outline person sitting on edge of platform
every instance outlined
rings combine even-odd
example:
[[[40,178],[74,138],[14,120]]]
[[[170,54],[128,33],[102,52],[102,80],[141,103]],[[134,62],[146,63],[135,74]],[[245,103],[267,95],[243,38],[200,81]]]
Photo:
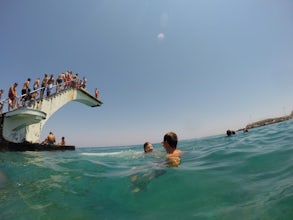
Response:
[[[64,135],[61,139],[61,142],[60,142],[56,145],[63,146],[66,144]]]
[[[41,143],[43,144],[47,144],[51,145],[55,144],[56,141],[55,136],[52,132],[49,132],[49,134],[46,139]]]

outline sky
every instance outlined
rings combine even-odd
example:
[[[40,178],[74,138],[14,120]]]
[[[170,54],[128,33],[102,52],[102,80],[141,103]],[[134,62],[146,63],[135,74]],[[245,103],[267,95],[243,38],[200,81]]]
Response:
[[[30,77],[33,81],[47,73],[57,75],[67,70],[88,78],[88,91],[93,93],[96,86],[100,91],[100,98],[104,104],[97,108],[92,108],[77,102],[70,102],[54,114],[45,125],[42,131],[43,139],[52,130],[59,141],[64,135],[68,143],[80,147],[124,146],[142,144],[146,141],[157,143],[161,141],[166,132],[172,131],[177,133],[179,140],[197,138],[225,133],[227,129],[238,129],[253,121],[290,114],[293,108],[293,1],[289,0],[120,0],[52,0],[48,1],[32,0],[0,0],[0,87],[5,90],[4,97],[6,97],[9,86],[15,82],[19,82],[18,95],[25,80]]]

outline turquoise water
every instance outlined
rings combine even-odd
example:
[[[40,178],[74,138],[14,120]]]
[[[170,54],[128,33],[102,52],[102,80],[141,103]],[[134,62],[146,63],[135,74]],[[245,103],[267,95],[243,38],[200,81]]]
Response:
[[[177,168],[165,168],[160,165],[164,160],[164,152],[159,143],[154,145],[156,152],[152,155],[146,155],[142,153],[142,146],[95,148],[79,148],[75,151],[59,152],[26,152],[22,153],[8,152],[0,152],[0,219],[293,219],[293,120],[250,130],[246,134],[239,132],[236,136],[230,137],[223,135],[190,140],[179,141],[178,147],[184,152],[181,165]]]

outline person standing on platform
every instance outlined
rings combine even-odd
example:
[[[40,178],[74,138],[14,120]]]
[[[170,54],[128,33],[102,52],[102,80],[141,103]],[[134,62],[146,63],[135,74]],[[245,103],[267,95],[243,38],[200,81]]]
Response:
[[[46,89],[49,78],[47,73],[46,72],[42,81],[40,95],[40,99],[42,99],[44,95],[45,89]]]
[[[30,93],[29,85],[31,80],[29,77],[25,82],[21,91],[22,99],[22,100],[26,101],[28,98],[28,96]]]
[[[18,85],[18,83],[14,83],[9,89],[8,96],[9,100],[8,98],[8,111],[12,110],[16,107],[17,95],[16,88]]]
[[[55,83],[54,75],[52,73],[47,83],[47,97],[49,97],[51,95],[54,83]]]
[[[95,90],[95,96],[97,100],[99,97],[99,91],[96,87]]]

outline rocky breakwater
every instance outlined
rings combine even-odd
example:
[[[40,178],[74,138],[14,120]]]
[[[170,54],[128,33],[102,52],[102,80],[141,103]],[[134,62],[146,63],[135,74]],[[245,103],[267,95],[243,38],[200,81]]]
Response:
[[[247,125],[246,124],[246,129],[249,129],[258,127],[267,125],[280,122],[292,119],[293,117],[293,110],[290,115],[282,116],[283,117],[270,118],[266,119],[251,123]]]

